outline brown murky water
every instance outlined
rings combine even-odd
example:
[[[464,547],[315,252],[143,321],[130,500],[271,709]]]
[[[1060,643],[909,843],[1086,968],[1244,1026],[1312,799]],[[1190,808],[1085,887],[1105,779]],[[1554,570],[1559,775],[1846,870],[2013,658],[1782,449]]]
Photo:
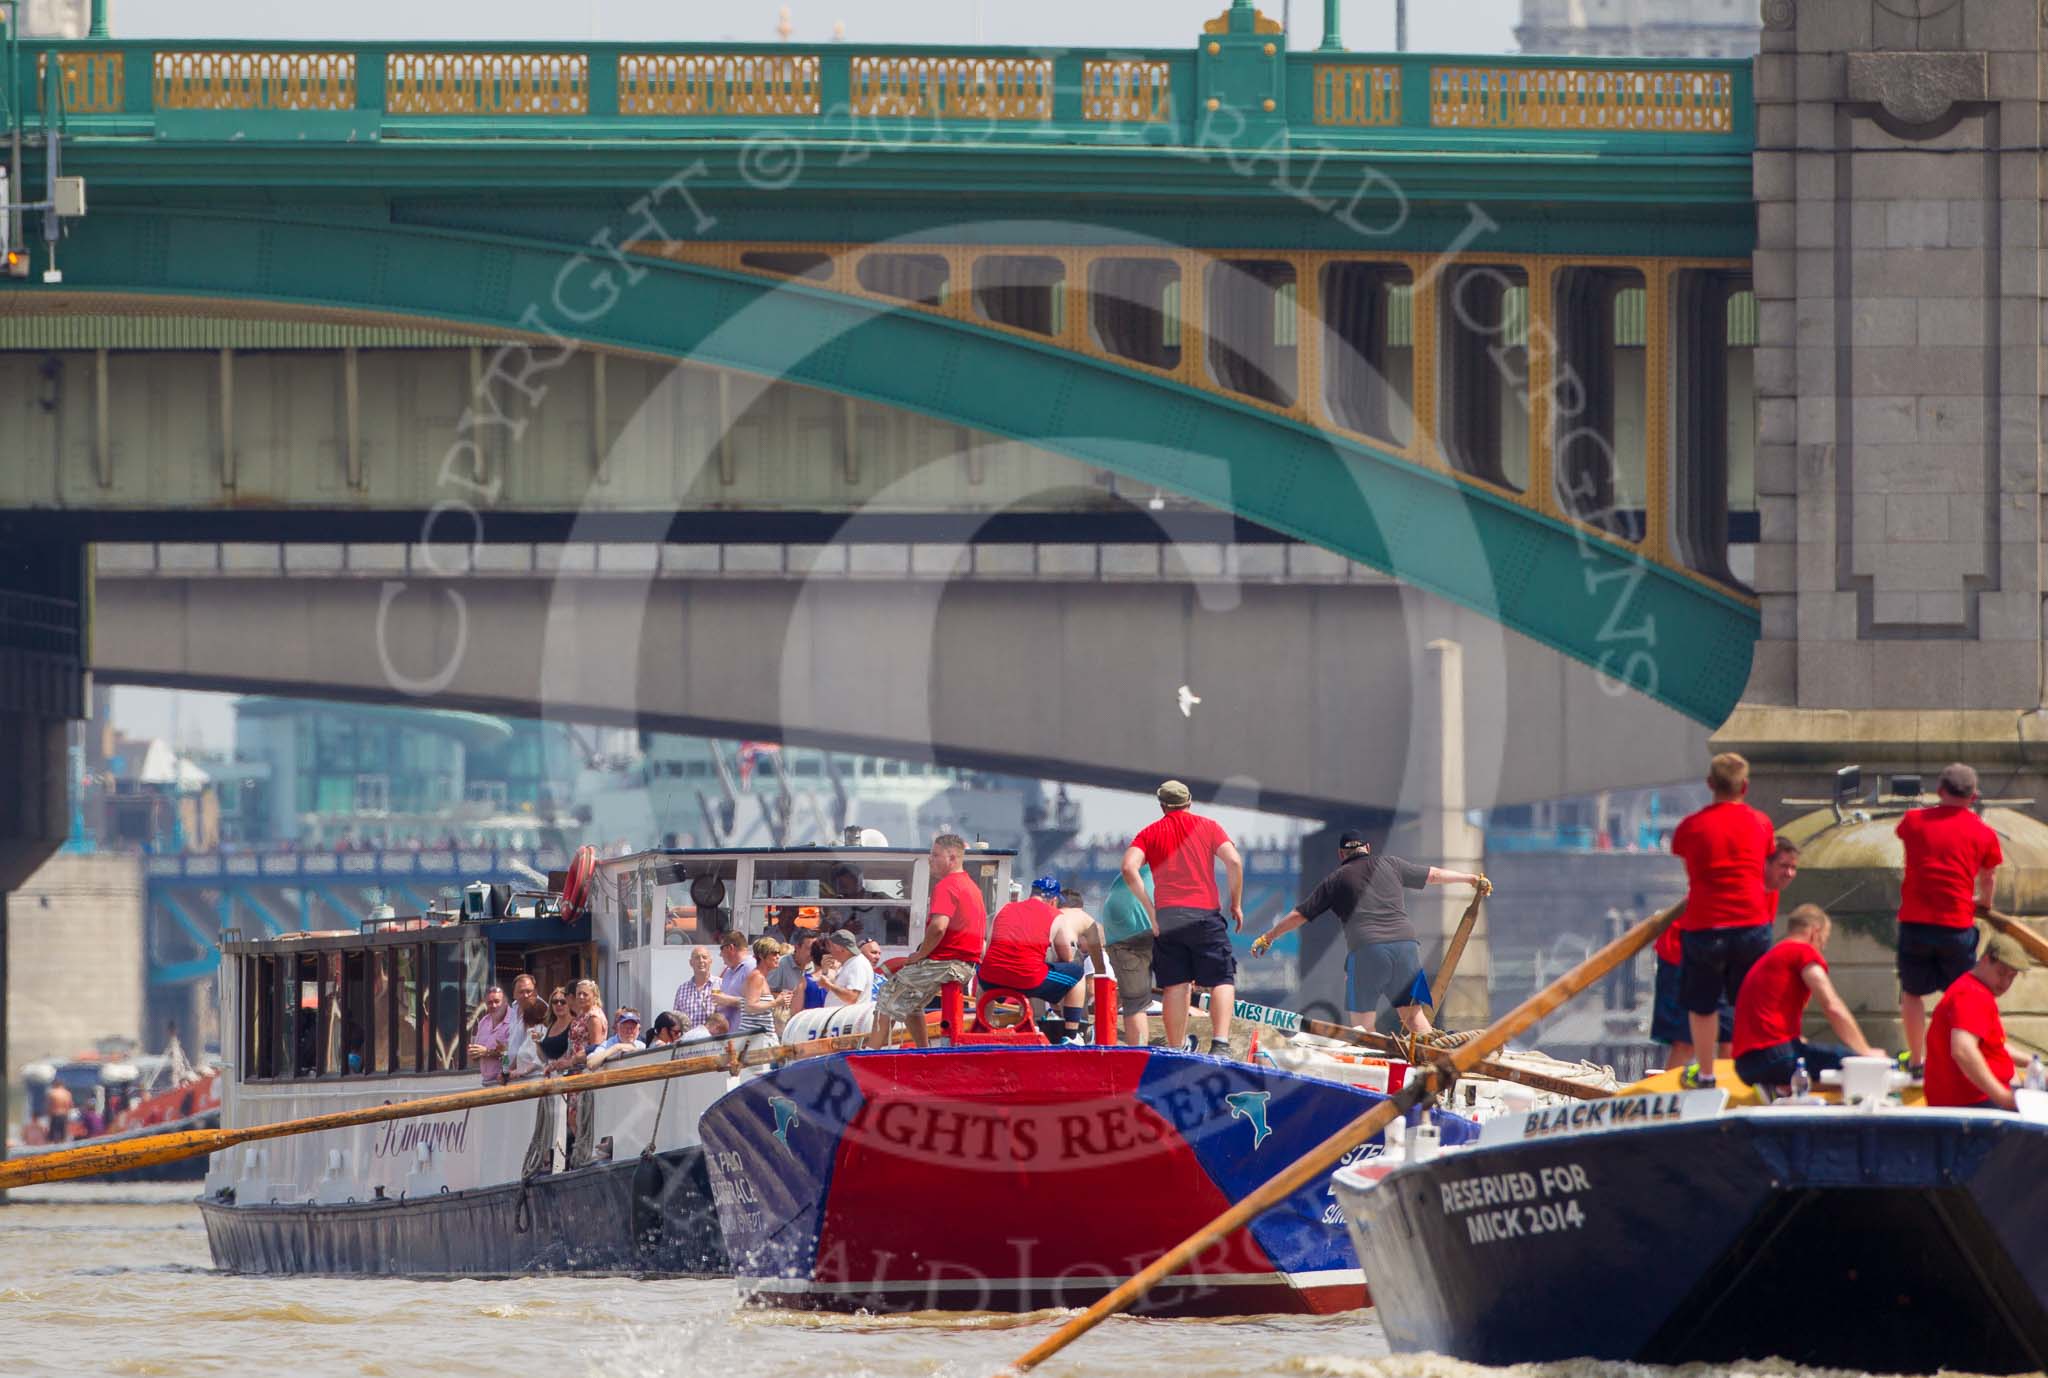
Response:
[[[1062,1315],[893,1318],[866,1322],[735,1309],[732,1286],[717,1282],[560,1279],[475,1282],[241,1278],[213,1273],[190,1187],[75,1184],[18,1191],[0,1214],[0,1375],[264,1375],[268,1378],[324,1378],[328,1375],[566,1378],[986,1378],[1056,1324]],[[1432,1356],[1390,1356],[1369,1312],[1347,1317],[1224,1322],[1111,1320],[1040,1371],[1048,1378],[1251,1378],[1666,1378],[1705,1378],[1706,1369],[1665,1371],[1590,1362],[1495,1371]],[[1769,1362],[1737,1370],[1761,1378],[1805,1378],[1805,1371]]]

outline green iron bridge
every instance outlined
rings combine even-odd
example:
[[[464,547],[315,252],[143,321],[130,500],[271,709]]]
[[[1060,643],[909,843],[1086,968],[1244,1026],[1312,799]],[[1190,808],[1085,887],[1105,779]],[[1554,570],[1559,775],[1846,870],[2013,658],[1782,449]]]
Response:
[[[5,118],[20,140],[14,200],[41,198],[53,172],[85,178],[90,209],[48,240],[40,210],[15,217],[26,276],[0,283],[0,407],[20,445],[0,469],[0,517],[9,530],[175,536],[172,520],[210,514],[223,540],[378,517],[445,518],[428,539],[463,540],[501,514],[719,514],[739,508],[725,433],[760,381],[1035,449],[1334,551],[1470,607],[1710,726],[1726,718],[1746,683],[1759,614],[1728,549],[1752,502],[1752,79],[1748,63],[1456,57],[1291,50],[1277,25],[1239,0],[1179,49],[1154,51],[702,44],[299,44],[91,39],[11,47]],[[620,377],[678,361],[709,379],[690,481],[606,460],[632,407]],[[433,446],[375,443],[375,416],[444,371],[464,380]],[[332,422],[302,452],[254,463],[245,443],[290,396]],[[590,444],[570,447],[535,417],[571,379]],[[872,506],[849,440],[817,506]],[[128,409],[131,386],[172,400]]]

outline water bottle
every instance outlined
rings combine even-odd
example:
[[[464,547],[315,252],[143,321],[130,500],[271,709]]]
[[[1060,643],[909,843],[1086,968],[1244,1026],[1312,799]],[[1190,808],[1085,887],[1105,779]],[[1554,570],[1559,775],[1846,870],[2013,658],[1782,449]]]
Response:
[[[2048,1067],[2044,1067],[2040,1054],[2034,1054],[2031,1059],[2026,1072],[2024,1082],[2025,1089],[2036,1091],[2048,1091]]]
[[[1810,1099],[1812,1084],[1804,1059],[1801,1057],[1796,1060],[1789,1086],[1791,1099],[1801,1101]]]

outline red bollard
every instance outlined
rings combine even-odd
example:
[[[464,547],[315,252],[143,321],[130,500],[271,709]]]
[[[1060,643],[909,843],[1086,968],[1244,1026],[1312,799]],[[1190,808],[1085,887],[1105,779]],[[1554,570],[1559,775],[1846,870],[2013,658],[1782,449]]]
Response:
[[[961,982],[947,982],[942,986],[941,1005],[941,1032],[951,1046],[959,1046],[961,1034],[964,1028],[964,992]]]
[[[1114,976],[1098,974],[1093,979],[1093,990],[1095,1026],[1095,1040],[1098,1045],[1113,1046],[1119,1042],[1118,995],[1118,986]]]

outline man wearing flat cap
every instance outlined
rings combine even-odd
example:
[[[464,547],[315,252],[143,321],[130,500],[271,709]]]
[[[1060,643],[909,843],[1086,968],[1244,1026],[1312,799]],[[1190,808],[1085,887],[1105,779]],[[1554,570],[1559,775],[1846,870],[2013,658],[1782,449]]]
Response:
[[[1897,972],[1901,991],[1900,1008],[1911,1068],[1917,1075],[1926,1056],[1926,1000],[1956,982],[1977,961],[1976,911],[1990,905],[2003,856],[1998,834],[1977,814],[1978,778],[1971,766],[1955,762],[1940,772],[1935,807],[1908,809],[1895,827],[1904,852],[1898,920]]]
[[[1237,931],[1243,931],[1243,861],[1237,849],[1217,822],[1192,812],[1189,786],[1171,779],[1156,790],[1163,817],[1139,832],[1123,858],[1122,873],[1126,886],[1143,907],[1156,932],[1152,963],[1153,977],[1160,990],[1167,1047],[1183,1048],[1192,986],[1199,985],[1211,990],[1212,1055],[1226,1055],[1235,998],[1235,956],[1216,885],[1215,861],[1223,860],[1229,887],[1229,913]],[[1148,890],[1142,872],[1149,865],[1153,884]]]
[[[2002,933],[1992,935],[1973,968],[1951,983],[1928,1024],[1924,1089],[1927,1106],[2016,1109],[2016,1099],[2012,1090],[2015,1066],[2007,1046],[1997,999],[2008,992],[2020,974],[2033,966],[2032,958],[2017,939]]]

